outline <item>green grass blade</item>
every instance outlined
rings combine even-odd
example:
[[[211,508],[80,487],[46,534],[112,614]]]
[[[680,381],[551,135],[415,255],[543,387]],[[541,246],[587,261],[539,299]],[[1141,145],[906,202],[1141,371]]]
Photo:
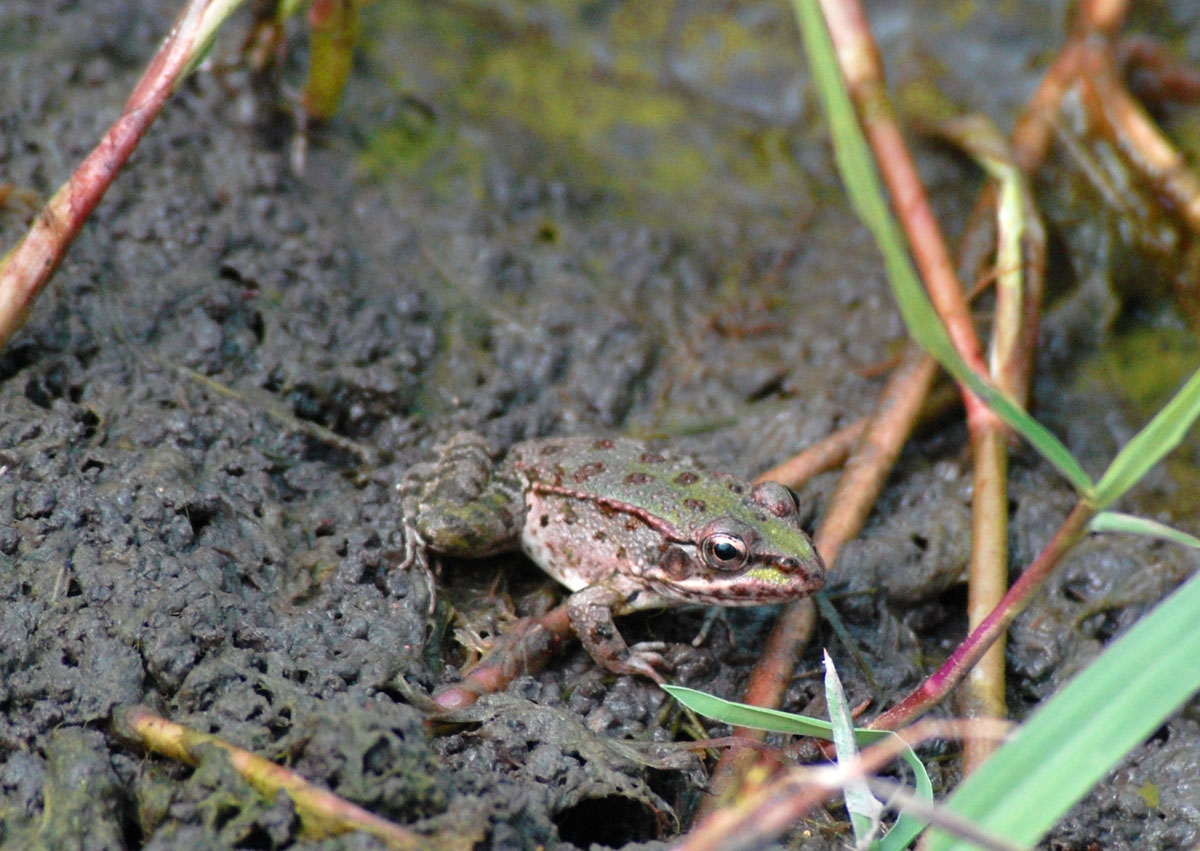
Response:
[[[1089,523],[1089,531],[1100,533],[1110,532],[1135,534],[1160,539],[1194,548],[1200,548],[1200,539],[1162,523],[1133,515],[1106,511],[1095,515]]]
[[[1200,687],[1200,577],[1198,573],[1128,631],[1021,726],[1012,739],[961,784],[945,803],[950,810],[969,819],[989,833],[1023,844],[1034,844],[1083,795]],[[969,847],[936,830],[931,833],[928,851],[943,851]]]
[[[1200,415],[1200,370],[1197,370],[1181,389],[1132,440],[1124,446],[1097,484],[1092,502],[1102,510],[1122,495],[1152,467],[1178,445]]]
[[[832,727],[829,722],[772,709],[757,707],[726,700],[689,688],[671,685],[661,685],[663,689],[686,707],[699,714],[731,725],[775,732],[811,736],[827,740],[832,738]],[[892,828],[878,844],[879,851],[900,851],[908,846],[925,827],[928,822],[902,812]],[[900,756],[914,773],[915,797],[927,802],[933,802],[932,783],[925,768],[913,750],[907,746]],[[866,745],[896,734],[889,731],[855,728],[855,739],[861,745]]]
[[[832,737],[830,722],[772,709],[768,709],[730,701],[689,688],[672,685],[661,685],[663,689],[686,707],[699,714],[730,725],[768,731],[815,737],[829,741]],[[883,737],[878,734],[873,741]]]
[[[838,765],[844,767],[855,760],[859,753],[855,739],[850,711],[834,662],[826,650],[824,654],[825,678],[824,687],[831,720],[831,729]],[[883,813],[883,805],[871,792],[864,777],[849,777],[846,781],[842,791],[856,841],[856,847],[861,847],[874,841]]]
[[[214,0],[205,5],[201,4],[194,7],[194,12],[200,16],[195,31],[194,41],[190,49],[192,54],[175,84],[177,89],[180,82],[193,72],[207,56],[212,47],[219,29],[226,19],[232,15],[244,0]]]
[[[907,253],[906,243],[884,199],[883,189],[837,65],[832,45],[815,0],[793,0],[812,74],[830,126],[838,167],[853,207],[873,235],[882,253],[894,296],[910,335],[958,380],[966,385],[1066,477],[1077,491],[1084,495],[1091,492],[1092,481],[1060,440],[992,384],[973,372],[959,357],[921,285]]]
[[[902,811],[893,826],[878,844],[878,851],[902,851],[907,848],[925,828],[929,822],[925,819]],[[913,772],[915,788],[913,796],[924,802],[932,803],[934,798],[932,783],[924,766],[911,748],[906,748],[901,756]],[[856,732],[863,732],[860,727]]]

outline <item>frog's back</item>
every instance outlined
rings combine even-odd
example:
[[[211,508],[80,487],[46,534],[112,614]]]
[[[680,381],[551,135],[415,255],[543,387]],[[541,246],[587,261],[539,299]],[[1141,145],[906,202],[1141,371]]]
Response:
[[[768,513],[746,499],[750,486],[728,475],[707,473],[693,460],[667,452],[651,449],[641,442],[630,438],[546,438],[518,444],[511,449],[508,460],[524,482],[569,492],[603,503],[632,506],[682,531],[701,526],[716,515],[738,516],[748,522],[764,522]]]

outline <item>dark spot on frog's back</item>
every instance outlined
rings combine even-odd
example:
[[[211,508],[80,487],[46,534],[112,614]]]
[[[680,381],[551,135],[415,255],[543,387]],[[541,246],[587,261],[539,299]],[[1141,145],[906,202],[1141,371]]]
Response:
[[[560,444],[552,443],[547,443],[539,448],[538,453],[543,456],[549,456],[557,454],[561,452],[563,448]]]
[[[615,443],[611,439],[604,438],[596,440],[593,444],[593,448],[597,450],[609,450],[615,448]]]
[[[728,488],[732,493],[740,495],[744,493],[745,489],[743,485],[736,481],[730,481],[726,483]]]
[[[665,461],[665,457],[659,453],[646,451],[642,453],[640,457],[640,462],[644,464],[659,464]]]
[[[627,475],[624,480],[625,484],[634,485],[648,484],[654,480],[654,476],[644,473],[638,472],[634,472]]]
[[[703,513],[707,511],[707,504],[704,500],[688,498],[684,500],[683,505],[687,508],[694,511]]]
[[[572,475],[572,479],[577,483],[584,483],[594,476],[606,472],[607,468],[603,462],[594,461],[579,467]]]
[[[698,474],[689,471],[685,471],[676,476],[674,480],[676,484],[685,486],[690,485],[699,480]]]

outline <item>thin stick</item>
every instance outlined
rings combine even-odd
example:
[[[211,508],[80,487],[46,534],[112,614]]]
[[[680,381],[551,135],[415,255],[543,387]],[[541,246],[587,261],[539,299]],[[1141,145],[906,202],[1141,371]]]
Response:
[[[241,0],[188,0],[174,26],[133,91],[122,113],[97,145],[42,210],[22,240],[0,262],[0,349],[11,337],[26,318],[34,300],[52,276],[72,242],[180,80],[214,34],[221,22],[240,4]]]
[[[292,799],[308,837],[317,839],[340,835],[355,830],[366,832],[387,842],[390,847],[400,849],[428,848],[433,840],[387,821],[312,783],[291,771],[209,734],[187,728],[163,718],[145,707],[133,706],[114,711],[114,725],[123,737],[139,742],[148,749],[189,765],[197,765],[202,757],[202,747],[209,746],[218,748],[227,754],[234,769],[262,794],[270,799],[282,790]],[[465,840],[456,847],[469,848],[472,844]]]

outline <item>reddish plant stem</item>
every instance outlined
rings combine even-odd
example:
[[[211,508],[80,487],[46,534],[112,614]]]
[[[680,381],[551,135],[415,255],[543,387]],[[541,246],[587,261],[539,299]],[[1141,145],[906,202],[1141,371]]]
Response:
[[[211,0],[192,0],[185,7],[129,98],[120,116],[68,180],[55,194],[41,212],[21,242],[0,261],[0,349],[24,321],[33,302],[59,265],[67,249],[150,125],[157,116],[194,54],[199,26]]]
[[[1091,76],[1111,62],[1111,41],[1121,28],[1128,11],[1128,0],[1081,0],[1072,27],[1070,40],[1052,63],[1038,88],[1015,125],[1011,145],[1015,162],[1027,174],[1033,174],[1045,160],[1055,136],[1060,104],[1064,95],[1080,76]]]
[[[1082,538],[1096,509],[1081,500],[1072,510],[1048,544],[1008,590],[1001,602],[978,627],[967,636],[941,668],[902,701],[874,720],[869,726],[876,729],[895,729],[915,718],[943,699],[996,640],[1028,604],[1066,553]]]
[[[1094,101],[1099,106],[1109,134],[1136,170],[1143,175],[1162,199],[1166,207],[1176,213],[1193,233],[1200,233],[1200,179],[1190,168],[1186,159],[1160,130],[1142,106],[1129,95],[1109,63],[1096,75],[1086,81],[1098,91]]]
[[[978,374],[987,375],[981,346],[960,284],[939,226],[886,94],[883,69],[861,5],[855,0],[819,0],[846,84],[900,221],[905,230],[913,257],[930,297],[960,357]],[[963,387],[964,400],[968,421],[976,419],[994,419],[994,415],[972,394]]]

